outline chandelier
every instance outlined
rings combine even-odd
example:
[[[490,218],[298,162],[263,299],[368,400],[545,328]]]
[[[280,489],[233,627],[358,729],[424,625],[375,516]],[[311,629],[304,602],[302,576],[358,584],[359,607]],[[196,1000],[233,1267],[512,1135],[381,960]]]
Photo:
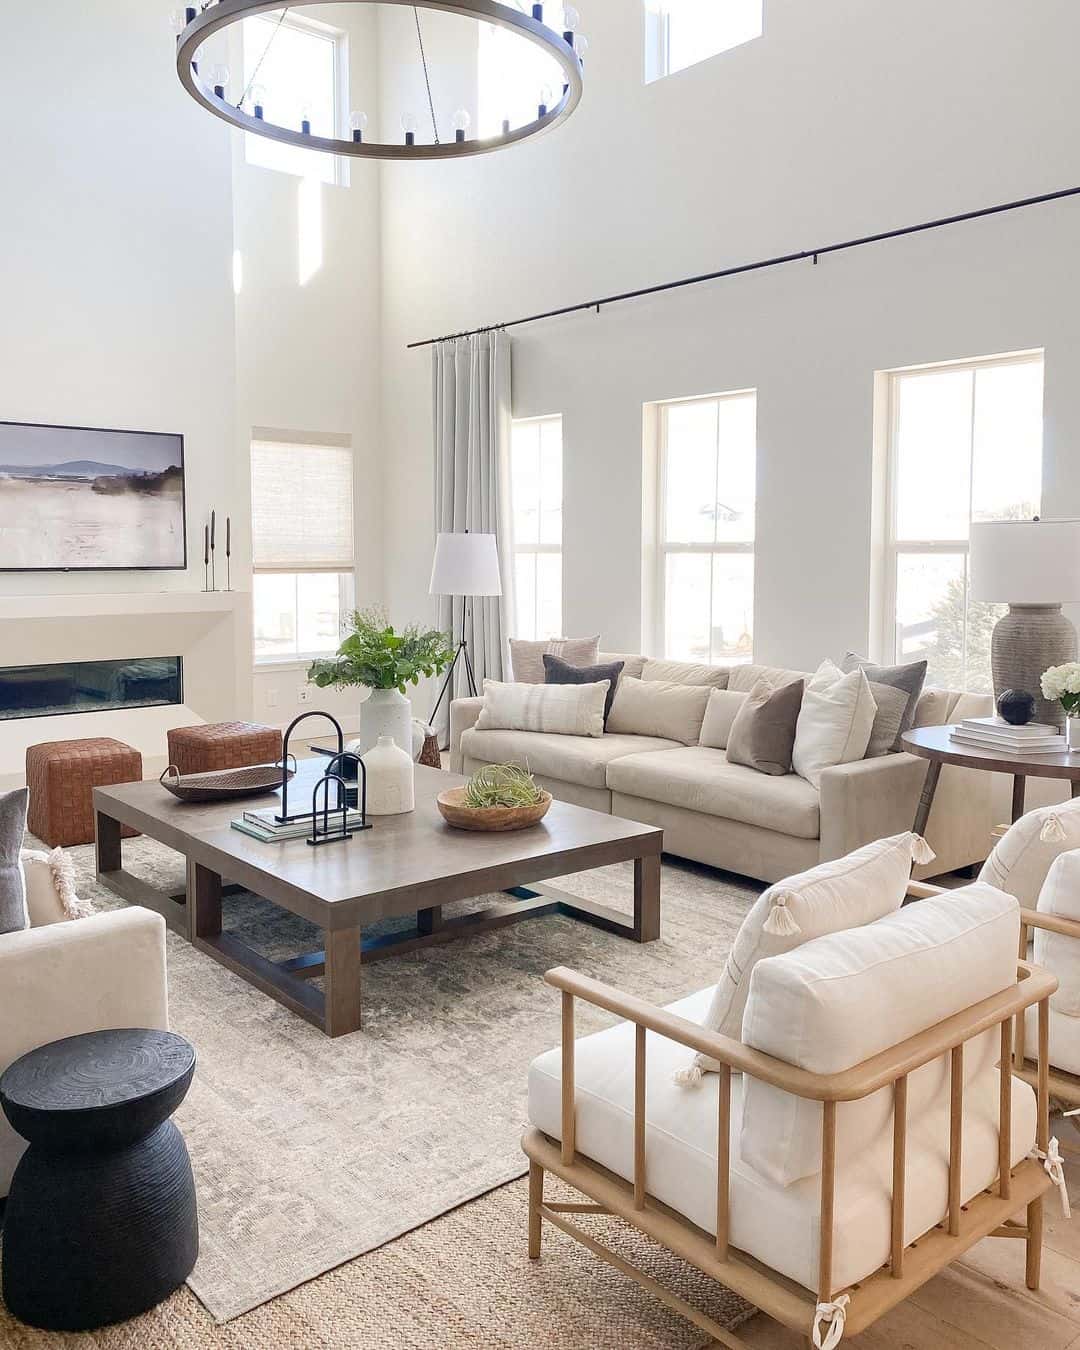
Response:
[[[456,158],[493,151],[550,130],[569,116],[582,97],[584,38],[575,32],[579,18],[573,7],[559,3],[547,6],[559,27],[545,23],[545,4],[535,2],[528,13],[500,0],[365,0],[340,0],[350,4],[388,3],[412,7],[432,122],[433,141],[417,141],[417,120],[407,114],[401,118],[401,142],[377,142],[366,139],[367,115],[358,111],[350,115],[350,139],[313,135],[307,116],[298,127],[279,126],[265,119],[261,93],[253,75],[234,104],[228,98],[229,73],[226,66],[208,64],[199,49],[215,34],[244,19],[269,12],[280,12],[282,21],[289,9],[315,4],[321,0],[298,0],[283,9],[281,0],[191,0],[183,9],[174,12],[171,21],[176,37],[176,65],[181,84],[200,106],[239,129],[286,144],[339,155],[388,159],[425,159]],[[499,135],[469,138],[470,114],[460,110],[452,120],[453,139],[441,141],[432,100],[420,23],[420,9],[456,14],[505,29],[537,45],[557,63],[562,75],[561,93],[550,87],[539,92],[536,118],[515,127],[504,120]]]

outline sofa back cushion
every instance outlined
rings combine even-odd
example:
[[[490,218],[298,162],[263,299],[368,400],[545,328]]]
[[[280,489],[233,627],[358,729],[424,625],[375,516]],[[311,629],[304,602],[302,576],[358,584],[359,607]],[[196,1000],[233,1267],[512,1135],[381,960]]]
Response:
[[[729,689],[712,689],[709,694],[700,734],[699,743],[703,746],[720,749],[726,749],[732,725],[739,710],[748,697],[747,693],[734,691]]]
[[[737,1040],[741,1038],[751,975],[760,960],[785,953],[829,933],[868,924],[898,909],[903,902],[911,873],[913,854],[923,857],[924,842],[916,835],[906,833],[870,843],[842,858],[830,860],[769,887],[756,902],[743,921],[723,969],[704,1026]],[[699,1071],[717,1070],[719,1065],[704,1055],[695,1055],[679,1081],[692,1086],[700,1077]]]
[[[1061,853],[1080,848],[1080,797],[1066,803],[1029,811],[1016,820],[997,842],[981,869],[979,879],[1015,896],[1023,907],[1038,908],[1040,903],[1040,895],[1052,864]]]
[[[745,1043],[798,1067],[824,1075],[852,1067],[1015,983],[1020,914],[1015,898],[977,881],[970,886],[908,906],[865,926],[838,931],[754,966],[743,1022]],[[820,1171],[822,1106],[747,1077],[740,1145],[743,1160],[777,1184],[786,1185]],[[838,1106],[838,1146],[849,1161],[886,1127],[891,1109],[890,1087],[870,1097]],[[908,1123],[949,1090],[944,1056],[909,1076]],[[964,1054],[966,1077],[985,1069],[998,1040],[995,1030]]]
[[[619,684],[606,729],[615,734],[630,734],[656,737],[692,745],[698,742],[710,690],[710,686],[675,683],[657,680],[638,680],[624,677]]]
[[[759,679],[765,677],[775,684],[792,682],[806,679],[806,672],[748,663],[731,667],[727,687],[738,692],[749,693]]]
[[[599,651],[597,660],[599,664],[611,664],[620,661],[623,665],[622,675],[633,678],[641,678],[646,662],[646,658],[640,654]]]
[[[509,639],[512,681],[518,683],[543,684],[545,677],[542,657],[546,653],[558,656],[574,666],[595,665],[598,661],[599,639],[598,635],[591,638],[576,639],[563,637],[536,641],[516,639]]]
[[[803,694],[803,681],[775,684],[766,677],[762,677],[747,696],[734,719],[729,733],[727,749],[729,762],[742,765],[770,775],[785,775],[791,772],[795,731]]]
[[[705,664],[690,663],[670,660],[646,659],[644,660],[641,679],[648,682],[660,682],[716,688],[728,688],[730,671],[728,667]]]
[[[477,730],[509,730],[591,737],[601,737],[604,731],[604,711],[609,685],[608,680],[585,684],[511,684],[484,679],[484,701],[475,725]]]
[[[1044,966],[1058,976],[1059,988],[1049,1001],[1056,1012],[1080,1019],[1080,938],[1034,929],[1034,960],[1037,965]],[[1080,849],[1074,849],[1060,854],[1051,864],[1039,895],[1037,908],[1041,912],[1073,920],[1080,920]]]

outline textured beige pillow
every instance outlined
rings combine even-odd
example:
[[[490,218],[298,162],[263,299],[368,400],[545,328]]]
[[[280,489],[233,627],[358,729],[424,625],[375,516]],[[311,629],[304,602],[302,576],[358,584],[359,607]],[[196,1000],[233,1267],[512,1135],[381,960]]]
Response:
[[[578,736],[601,737],[604,731],[604,709],[610,681],[605,680],[594,683],[540,685],[499,682],[485,679],[484,684],[484,702],[475,725],[478,730],[513,730]]]
[[[698,742],[703,746],[722,749],[727,747],[732,724],[739,710],[748,697],[747,693],[713,688],[710,692]]]
[[[803,681],[777,684],[764,676],[753,688],[735,717],[729,735],[727,749],[728,761],[771,775],[784,775],[791,772],[795,731],[803,694]]]
[[[753,967],[762,959],[783,954],[824,935],[873,922],[903,905],[913,862],[931,861],[934,855],[920,835],[905,833],[868,844],[844,857],[831,860],[771,886],[761,894],[739,928],[704,1022],[704,1027],[739,1041]],[[704,1070],[718,1070],[718,1063],[699,1053],[694,1055],[687,1069],[678,1071],[675,1081],[683,1085],[697,1085]]]
[[[624,676],[619,684],[607,724],[607,733],[640,735],[668,739],[690,745],[698,742],[710,690],[708,686],[631,679]]]
[[[516,683],[543,684],[545,680],[543,654],[555,655],[573,666],[585,666],[598,664],[599,640],[599,635],[581,639],[557,638],[537,641],[509,639],[512,680]]]
[[[728,686],[730,672],[728,667],[668,660],[645,659],[641,679],[650,682],[660,681],[686,685],[700,685],[723,689]]]
[[[870,690],[876,704],[876,713],[864,758],[880,757],[895,750],[910,701],[910,696],[905,690],[870,680]]]
[[[792,759],[794,771],[819,788],[823,769],[864,758],[876,714],[876,703],[861,668],[844,675],[833,662],[826,659],[806,684],[798,720]]]
[[[58,846],[48,853],[35,850],[22,850],[20,859],[26,883],[26,897],[30,926],[34,928],[89,916],[92,911],[91,906],[77,895],[75,888],[75,870],[71,856]]]

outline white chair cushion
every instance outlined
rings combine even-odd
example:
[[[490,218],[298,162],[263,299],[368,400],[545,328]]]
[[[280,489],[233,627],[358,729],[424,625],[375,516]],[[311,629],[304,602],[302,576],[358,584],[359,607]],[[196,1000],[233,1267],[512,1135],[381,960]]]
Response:
[[[1036,908],[1042,886],[1052,863],[1062,853],[1080,847],[1080,797],[1066,803],[1029,811],[1015,821],[997,842],[983,866],[979,879],[1013,895],[1027,908]]]
[[[1015,984],[1020,911],[1014,898],[978,882],[945,895],[923,900],[865,926],[834,933],[779,956],[759,961],[753,970],[742,1028],[743,1042],[792,1064],[822,1075],[842,1071],[976,1003]],[[741,1155],[769,1179],[784,1185],[820,1171],[821,1106],[754,1080],[746,1085]],[[864,1146],[878,1132],[892,1105],[889,1088],[868,1098],[838,1106],[838,1138],[846,1156]],[[942,1058],[914,1072],[909,1079],[909,1110],[913,1113],[948,1089],[945,1062]],[[996,1053],[996,1038],[993,1033],[970,1043],[965,1054],[965,1075],[974,1077]]]
[[[689,1094],[672,1085],[672,1073],[688,1054],[684,1046],[647,1033],[646,1185],[650,1194],[708,1232],[715,1232],[717,1077],[709,1076],[699,1092]],[[816,1287],[821,1187],[816,1176],[783,1188],[772,1184],[738,1157],[742,1086],[738,1076],[732,1082],[730,1208],[732,1243],[805,1287]],[[633,1176],[634,1027],[625,1022],[576,1042],[576,1142],[578,1151],[630,1182]],[[837,1288],[846,1287],[877,1269],[889,1256],[891,1201],[891,1115],[868,1150],[838,1170],[835,1207],[834,1277]],[[948,1092],[932,1111],[909,1122],[905,1239],[911,1241],[937,1224],[947,1211]],[[966,1091],[961,1195],[966,1201],[990,1184],[997,1172],[998,1074],[981,1073]],[[534,1060],[529,1071],[529,1119],[534,1126],[556,1140],[561,1137],[560,1051],[555,1049]],[[1026,1084],[1013,1080],[1013,1163],[1020,1162],[1033,1145],[1035,1129],[1035,1096]],[[703,1017],[713,991],[705,989],[670,1006],[672,1011],[696,1023]]]
[[[920,837],[907,833],[871,843],[840,859],[830,860],[772,886],[760,895],[740,926],[703,1025],[736,1040],[740,1039],[751,976],[757,961],[781,954],[830,933],[867,924],[901,908],[910,878],[913,848]],[[689,1086],[700,1080],[696,1070],[716,1070],[719,1066],[705,1056],[695,1054],[689,1064],[690,1071],[679,1080]]]
[[[486,731],[472,728],[462,733],[460,744],[465,759],[488,763],[517,763],[537,774],[582,786],[606,789],[606,769],[613,760],[623,756],[643,752],[659,752],[681,748],[677,742],[651,737],[606,734],[598,738],[503,730]]]
[[[1080,1017],[1080,939],[1035,928],[1034,933],[1034,960],[1037,965],[1044,966],[1057,976],[1060,986],[1049,1002],[1057,1012],[1072,1017]],[[1073,920],[1080,920],[1080,848],[1060,854],[1052,863],[1039,893],[1037,909],[1041,912]]]
[[[604,731],[604,711],[610,680],[584,684],[558,684],[508,683],[484,679],[484,701],[475,725],[477,730],[512,730],[576,736],[602,737]]]
[[[833,662],[826,659],[807,682],[797,723],[792,760],[794,771],[818,788],[823,769],[864,758],[878,710],[864,672],[858,669],[844,675]]]
[[[1058,1011],[1054,1006],[1052,997],[1049,1013],[1049,1040],[1050,1054],[1049,1061],[1052,1067],[1067,1073],[1080,1075],[1080,1017],[1067,1015]],[[1037,1004],[1027,1009],[1025,1015],[1025,1058],[1033,1060],[1037,1058],[1038,1037]]]

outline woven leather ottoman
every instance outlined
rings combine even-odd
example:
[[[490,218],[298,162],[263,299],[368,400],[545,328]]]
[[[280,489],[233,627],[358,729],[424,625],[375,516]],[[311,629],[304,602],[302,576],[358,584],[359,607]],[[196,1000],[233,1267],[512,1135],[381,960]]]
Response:
[[[280,760],[282,749],[282,735],[278,728],[244,722],[230,722],[217,724],[198,725],[170,730],[167,735],[169,760],[182,775],[272,763]]]
[[[122,742],[107,737],[41,743],[27,748],[26,755],[26,777],[30,792],[27,829],[50,847],[64,847],[93,842],[95,836],[92,791],[94,787],[143,780],[142,757],[138,751]],[[125,826],[122,832],[127,838],[136,835],[137,831]]]

